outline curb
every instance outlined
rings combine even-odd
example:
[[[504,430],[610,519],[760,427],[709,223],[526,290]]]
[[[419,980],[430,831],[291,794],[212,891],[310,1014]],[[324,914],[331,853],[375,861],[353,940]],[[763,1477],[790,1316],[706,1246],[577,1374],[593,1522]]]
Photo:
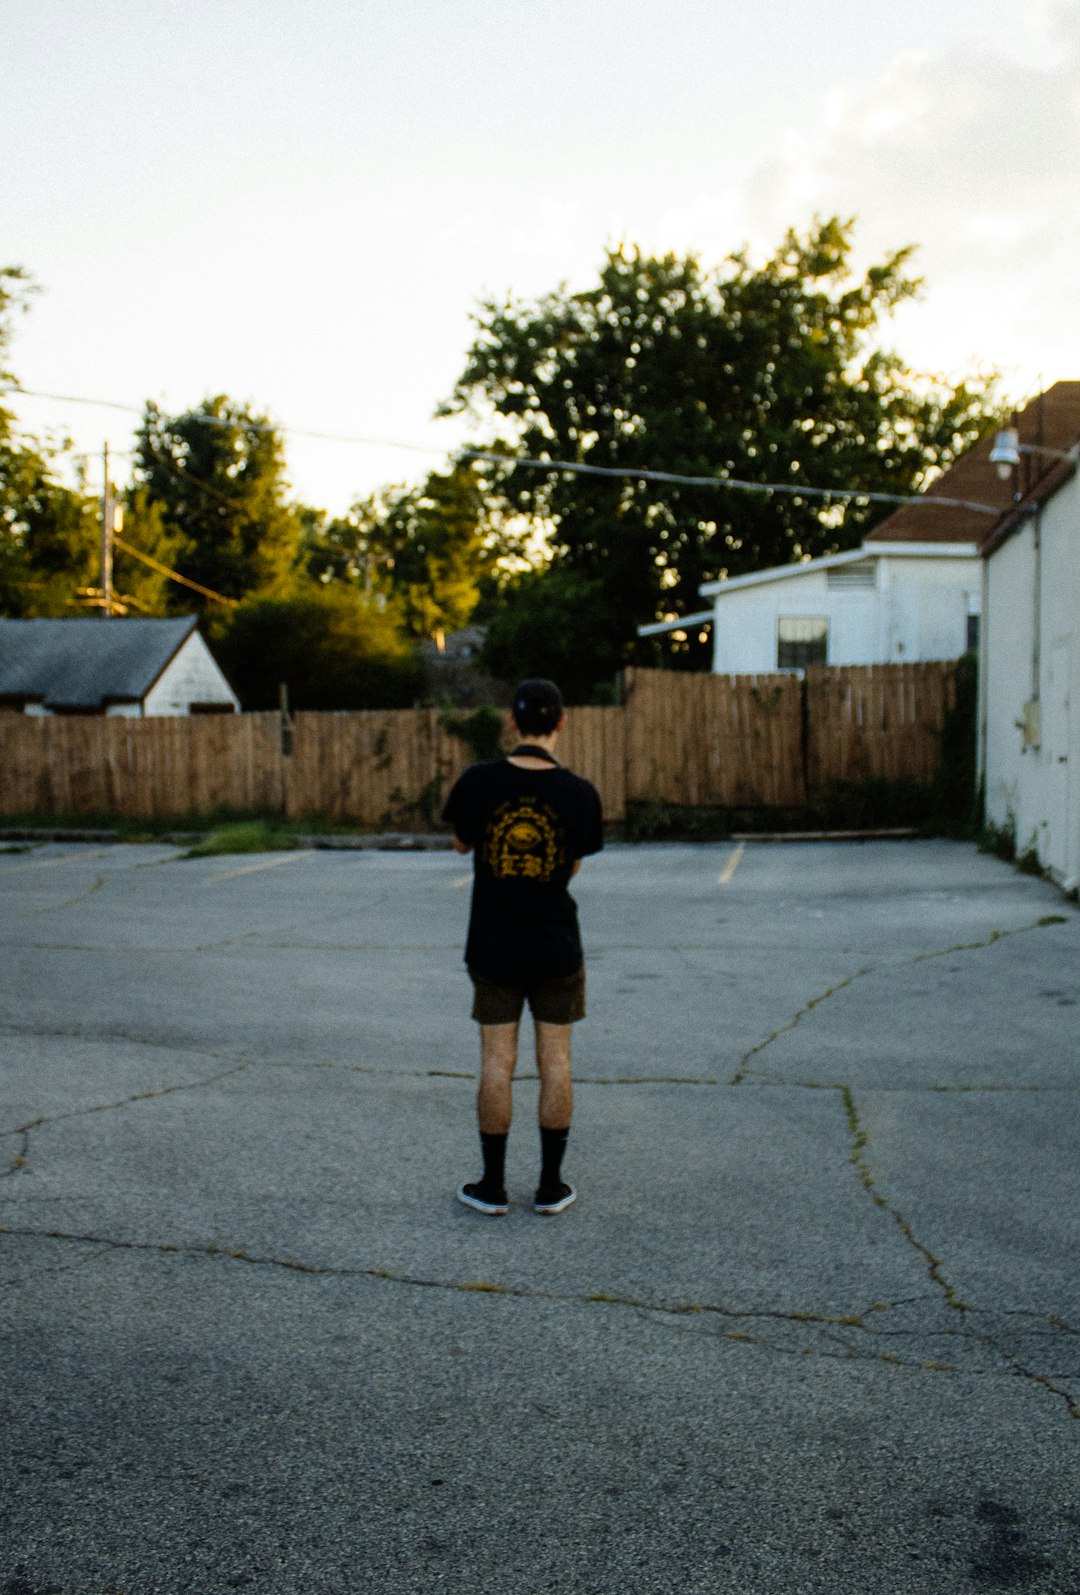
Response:
[[[296,848],[335,851],[437,851],[450,849],[451,841],[449,835],[393,832],[376,834],[295,836]],[[112,830],[40,829],[11,828],[0,830],[0,842],[114,844],[122,844],[126,839],[121,833]],[[151,838],[151,842],[169,846],[186,847],[197,844],[208,833],[202,832],[170,832]]]
[[[915,827],[907,828],[889,828],[854,830],[775,832],[732,832],[727,840],[741,843],[758,842],[812,842],[837,841],[905,840],[915,838],[920,834]]]

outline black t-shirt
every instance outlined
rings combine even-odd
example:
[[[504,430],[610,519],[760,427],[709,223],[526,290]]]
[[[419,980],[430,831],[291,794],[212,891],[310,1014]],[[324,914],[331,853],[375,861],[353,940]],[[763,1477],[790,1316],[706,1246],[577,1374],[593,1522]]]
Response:
[[[574,974],[583,963],[576,905],[567,888],[575,861],[603,848],[602,817],[599,795],[591,783],[558,765],[532,771],[502,759],[473,765],[464,771],[449,794],[442,817],[474,852],[474,881],[465,960],[472,971],[499,984],[520,985]]]

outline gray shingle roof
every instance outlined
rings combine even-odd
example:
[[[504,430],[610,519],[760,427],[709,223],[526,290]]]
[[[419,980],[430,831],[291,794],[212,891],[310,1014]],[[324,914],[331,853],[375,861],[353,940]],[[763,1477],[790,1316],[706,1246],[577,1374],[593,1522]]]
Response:
[[[36,701],[51,709],[98,711],[111,702],[141,701],[197,625],[196,616],[171,619],[82,617],[67,619],[0,619],[0,700]]]

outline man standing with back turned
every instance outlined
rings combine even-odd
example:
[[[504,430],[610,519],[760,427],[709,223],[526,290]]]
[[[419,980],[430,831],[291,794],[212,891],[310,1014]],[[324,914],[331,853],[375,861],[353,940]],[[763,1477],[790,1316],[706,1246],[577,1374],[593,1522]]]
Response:
[[[571,1026],[585,1016],[585,979],[576,905],[567,888],[583,857],[603,846],[601,804],[594,786],[559,765],[552,750],[565,719],[561,694],[552,681],[525,680],[516,691],[511,715],[521,741],[507,757],[470,766],[453,786],[442,816],[454,828],[454,848],[474,854],[474,882],[465,958],[474,989],[473,1017],[481,1027],[481,1069],[477,1106],[484,1170],[480,1180],[459,1187],[458,1200],[492,1217],[508,1213],[504,1171],[520,1020],[526,1000],[533,1015],[540,1089],[541,1172],[533,1209],[540,1214],[559,1214],[576,1199],[575,1189],[560,1178],[572,1113]]]

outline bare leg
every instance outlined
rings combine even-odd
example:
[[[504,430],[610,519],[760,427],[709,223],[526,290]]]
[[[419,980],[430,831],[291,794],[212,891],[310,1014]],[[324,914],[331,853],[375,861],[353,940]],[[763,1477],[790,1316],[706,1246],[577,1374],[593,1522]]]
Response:
[[[566,1129],[570,1126],[573,1108],[573,1094],[571,1074],[571,1024],[560,1025],[536,1021],[535,1026],[537,1065],[541,1081],[538,1113],[540,1126],[545,1129]]]
[[[519,1026],[515,1023],[490,1026],[481,1025],[481,1072],[477,1098],[478,1127],[483,1134],[504,1135],[509,1132],[512,1114],[512,1083],[516,1064]]]

